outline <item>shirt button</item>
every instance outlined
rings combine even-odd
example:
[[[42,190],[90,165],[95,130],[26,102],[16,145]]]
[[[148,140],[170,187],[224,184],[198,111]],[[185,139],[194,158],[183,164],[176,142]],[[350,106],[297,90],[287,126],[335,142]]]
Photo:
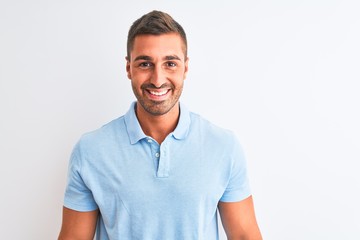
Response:
[[[150,139],[148,139],[147,142],[150,143],[153,141]]]
[[[159,152],[155,153],[155,157],[157,157],[157,158],[161,155],[158,153]]]

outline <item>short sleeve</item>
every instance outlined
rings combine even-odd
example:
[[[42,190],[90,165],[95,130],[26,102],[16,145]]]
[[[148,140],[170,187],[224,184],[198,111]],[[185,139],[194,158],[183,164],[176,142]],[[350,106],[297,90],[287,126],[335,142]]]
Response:
[[[96,210],[98,207],[93,197],[91,190],[88,188],[83,179],[81,169],[82,157],[80,149],[79,142],[74,148],[72,153],[70,159],[68,170],[68,175],[67,184],[65,192],[64,202],[64,206],[73,210],[79,211],[83,212]]]
[[[231,157],[230,155],[231,161],[231,169],[228,183],[224,192],[220,200],[220,201],[225,202],[235,202],[240,201],[250,196],[251,194],[249,183],[245,156],[242,147],[234,135],[232,154],[231,152]]]

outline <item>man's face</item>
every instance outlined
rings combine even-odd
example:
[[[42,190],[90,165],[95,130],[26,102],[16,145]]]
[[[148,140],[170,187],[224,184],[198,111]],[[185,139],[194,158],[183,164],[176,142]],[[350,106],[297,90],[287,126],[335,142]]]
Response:
[[[135,39],[132,51],[130,53],[130,59],[127,59],[127,66],[126,66],[128,77],[131,80],[133,91],[139,103],[141,108],[151,115],[156,116],[162,115],[167,113],[177,105],[183,88],[183,84],[188,68],[188,59],[185,59],[182,37],[175,33],[159,35],[138,35]]]

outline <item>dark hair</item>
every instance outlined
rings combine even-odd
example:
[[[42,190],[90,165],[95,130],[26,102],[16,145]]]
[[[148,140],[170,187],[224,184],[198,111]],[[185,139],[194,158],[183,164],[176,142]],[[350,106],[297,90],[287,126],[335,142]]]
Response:
[[[187,41],[185,32],[181,25],[174,20],[169,14],[159,11],[154,10],[154,11],[148,13],[144,15],[133,23],[129,30],[128,34],[127,45],[127,56],[130,60],[130,53],[133,48],[135,37],[139,35],[147,35],[145,34],[154,35],[159,35],[169,33],[178,33],[183,41],[184,47],[184,51],[185,59],[187,56]]]

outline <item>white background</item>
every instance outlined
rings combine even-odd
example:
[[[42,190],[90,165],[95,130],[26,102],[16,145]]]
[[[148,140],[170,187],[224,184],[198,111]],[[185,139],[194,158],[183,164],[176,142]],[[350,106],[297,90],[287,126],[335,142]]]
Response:
[[[216,124],[235,131],[246,152],[258,221],[265,240],[335,240],[360,239],[360,126],[359,97],[360,83],[360,9],[358,1],[336,0],[319,0],[223,1],[154,1],[36,0],[0,0],[0,173],[1,205],[0,239],[21,240],[44,240],[56,238],[61,224],[61,211],[68,161],[71,149],[82,133],[95,129],[126,112],[134,97],[125,73],[126,38],[128,29],[134,20],[153,9],[166,11],[182,24],[188,34],[190,69],[182,100],[192,111],[199,113]]]

